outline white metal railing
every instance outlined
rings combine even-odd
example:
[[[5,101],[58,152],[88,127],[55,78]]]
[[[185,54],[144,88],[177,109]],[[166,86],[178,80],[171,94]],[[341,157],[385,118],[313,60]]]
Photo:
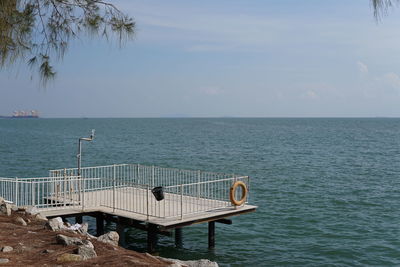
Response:
[[[0,178],[0,196],[18,206],[35,206],[38,208],[55,208],[76,206],[80,206],[80,200],[74,200],[75,196],[80,195],[81,188],[79,187],[80,181],[79,177],[69,176],[63,177],[51,177],[29,178]]]
[[[19,205],[33,205],[44,209],[58,209],[76,207],[86,209],[102,207],[114,210],[119,210],[141,214],[148,217],[169,218],[182,218],[186,215],[194,214],[232,206],[229,197],[230,188],[234,182],[239,180],[244,182],[250,190],[250,178],[246,176],[241,176],[230,174],[157,167],[134,164],[113,165],[81,168],[79,177],[77,168],[50,170],[49,177],[39,178],[0,178],[0,196]],[[164,200],[157,201],[150,190],[156,187],[163,187]],[[250,200],[248,194],[246,204]]]

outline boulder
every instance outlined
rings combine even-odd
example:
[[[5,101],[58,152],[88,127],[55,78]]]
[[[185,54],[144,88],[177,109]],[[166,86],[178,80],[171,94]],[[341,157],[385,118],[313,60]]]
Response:
[[[84,235],[86,235],[88,231],[88,223],[82,223],[80,228],[78,229],[78,233],[80,233]]]
[[[65,246],[72,245],[84,245],[83,241],[79,238],[75,237],[70,237],[63,235],[59,234],[56,236],[56,240],[58,244],[67,245]]]
[[[55,252],[55,250],[47,249],[45,249],[45,251],[44,249],[42,253],[49,254]]]
[[[25,213],[29,215],[34,215],[32,216],[39,214],[39,210],[34,206],[28,206],[27,208],[26,206]]]
[[[88,223],[83,223],[81,224],[77,223],[73,225],[71,225],[67,223],[66,226],[69,229],[67,230],[76,231],[78,233],[85,235],[87,234],[88,228]]]
[[[5,202],[4,198],[0,197],[0,205],[1,205]]]
[[[116,246],[118,246],[119,236],[117,232],[113,231],[110,232],[105,234],[98,237],[97,240],[102,242],[110,244]]]
[[[0,258],[0,264],[5,264],[9,262],[9,259],[4,258]]]
[[[44,216],[42,214],[38,213],[39,214],[36,214],[35,218],[38,220],[44,221],[48,221],[48,219]]]
[[[83,259],[84,258],[80,255],[74,254],[67,253],[63,254],[58,257],[57,256],[57,261],[60,262],[69,262],[82,261]]]
[[[83,245],[84,246],[94,249],[94,245],[88,240],[84,240],[82,241]]]
[[[5,246],[1,248],[0,251],[3,252],[9,252],[13,251],[13,247],[9,246]]]
[[[3,202],[0,206],[0,215],[5,215],[10,216],[11,214],[11,204],[7,203],[3,201]]]
[[[88,233],[86,233],[86,235],[89,239],[93,239],[97,240],[97,237],[92,235]]]
[[[82,256],[83,260],[87,260],[90,259],[95,258],[97,257],[97,253],[95,252],[94,248],[92,248],[88,246],[82,245],[83,246],[79,246],[75,251],[75,253],[81,256]]]
[[[218,264],[207,259],[194,260],[190,261],[182,261],[180,260],[167,258],[157,257],[157,258],[165,260],[171,262],[171,265],[168,266],[173,267],[218,267]]]
[[[27,224],[25,220],[21,217],[16,217],[14,220],[15,223],[19,225],[26,226]]]
[[[65,228],[64,224],[61,217],[58,217],[51,219],[46,223],[46,227],[51,230],[53,231],[57,231]]]

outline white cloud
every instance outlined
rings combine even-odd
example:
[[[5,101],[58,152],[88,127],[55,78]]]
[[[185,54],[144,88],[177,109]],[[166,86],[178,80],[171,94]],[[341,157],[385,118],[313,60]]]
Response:
[[[284,16],[265,16],[247,13],[234,13],[228,9],[214,8],[200,4],[193,6],[184,4],[176,5],[161,1],[149,4],[148,2],[139,0],[125,1],[116,1],[121,9],[133,15],[140,31],[137,39],[147,41],[169,41],[178,42],[185,46],[186,51],[220,51],[224,50],[235,51],[271,51],[270,46],[278,45],[315,44],[320,43],[326,45],[332,43],[332,38],[337,42],[342,39],[344,43],[349,43],[348,32],[334,30],[344,25],[349,26],[345,21],[327,21],[323,24],[315,24],[313,19],[304,17]],[[187,45],[183,42],[193,42]]]
[[[220,87],[216,86],[206,86],[208,87],[204,87],[200,88],[200,90],[203,94],[211,96],[219,95],[223,92]]]
[[[313,90],[308,90],[306,93],[306,97],[310,99],[316,99],[318,98],[318,94]]]
[[[212,52],[231,51],[237,51],[236,46],[219,44],[200,44],[198,45],[194,45],[190,47],[187,48],[186,51],[191,52],[207,52],[212,51]]]
[[[390,73],[386,73],[383,77],[383,81],[388,85],[396,89],[400,89],[400,79],[399,75],[396,74],[392,72]]]
[[[363,74],[367,74],[369,72],[368,67],[367,65],[362,62],[358,61],[357,64],[358,68],[360,72],[361,73]]]

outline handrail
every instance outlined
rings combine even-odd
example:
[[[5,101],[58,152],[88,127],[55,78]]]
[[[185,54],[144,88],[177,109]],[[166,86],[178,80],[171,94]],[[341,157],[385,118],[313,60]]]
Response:
[[[250,177],[232,174],[194,170],[187,170],[137,164],[116,164],[102,166],[82,167],[80,176],[76,175],[77,168],[67,169],[49,170],[49,177],[18,178],[0,178],[0,196],[19,205],[31,205],[36,206],[40,209],[57,209],[78,208],[83,210],[91,208],[109,208],[114,212],[120,210],[144,215],[148,218],[152,217],[163,218],[182,218],[188,215],[228,207],[233,207],[229,198],[229,191],[232,184],[239,180],[245,183],[250,189]],[[155,187],[163,187],[164,200],[158,201],[154,198],[150,190]]]

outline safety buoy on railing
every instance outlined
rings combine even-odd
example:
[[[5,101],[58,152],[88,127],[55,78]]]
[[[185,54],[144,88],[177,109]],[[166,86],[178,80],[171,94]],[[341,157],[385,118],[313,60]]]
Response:
[[[230,189],[230,200],[233,205],[238,206],[242,205],[246,200],[247,194],[247,188],[245,183],[241,181],[236,181],[232,186]],[[239,201],[235,197],[235,192],[238,186],[242,188],[242,195]]]

